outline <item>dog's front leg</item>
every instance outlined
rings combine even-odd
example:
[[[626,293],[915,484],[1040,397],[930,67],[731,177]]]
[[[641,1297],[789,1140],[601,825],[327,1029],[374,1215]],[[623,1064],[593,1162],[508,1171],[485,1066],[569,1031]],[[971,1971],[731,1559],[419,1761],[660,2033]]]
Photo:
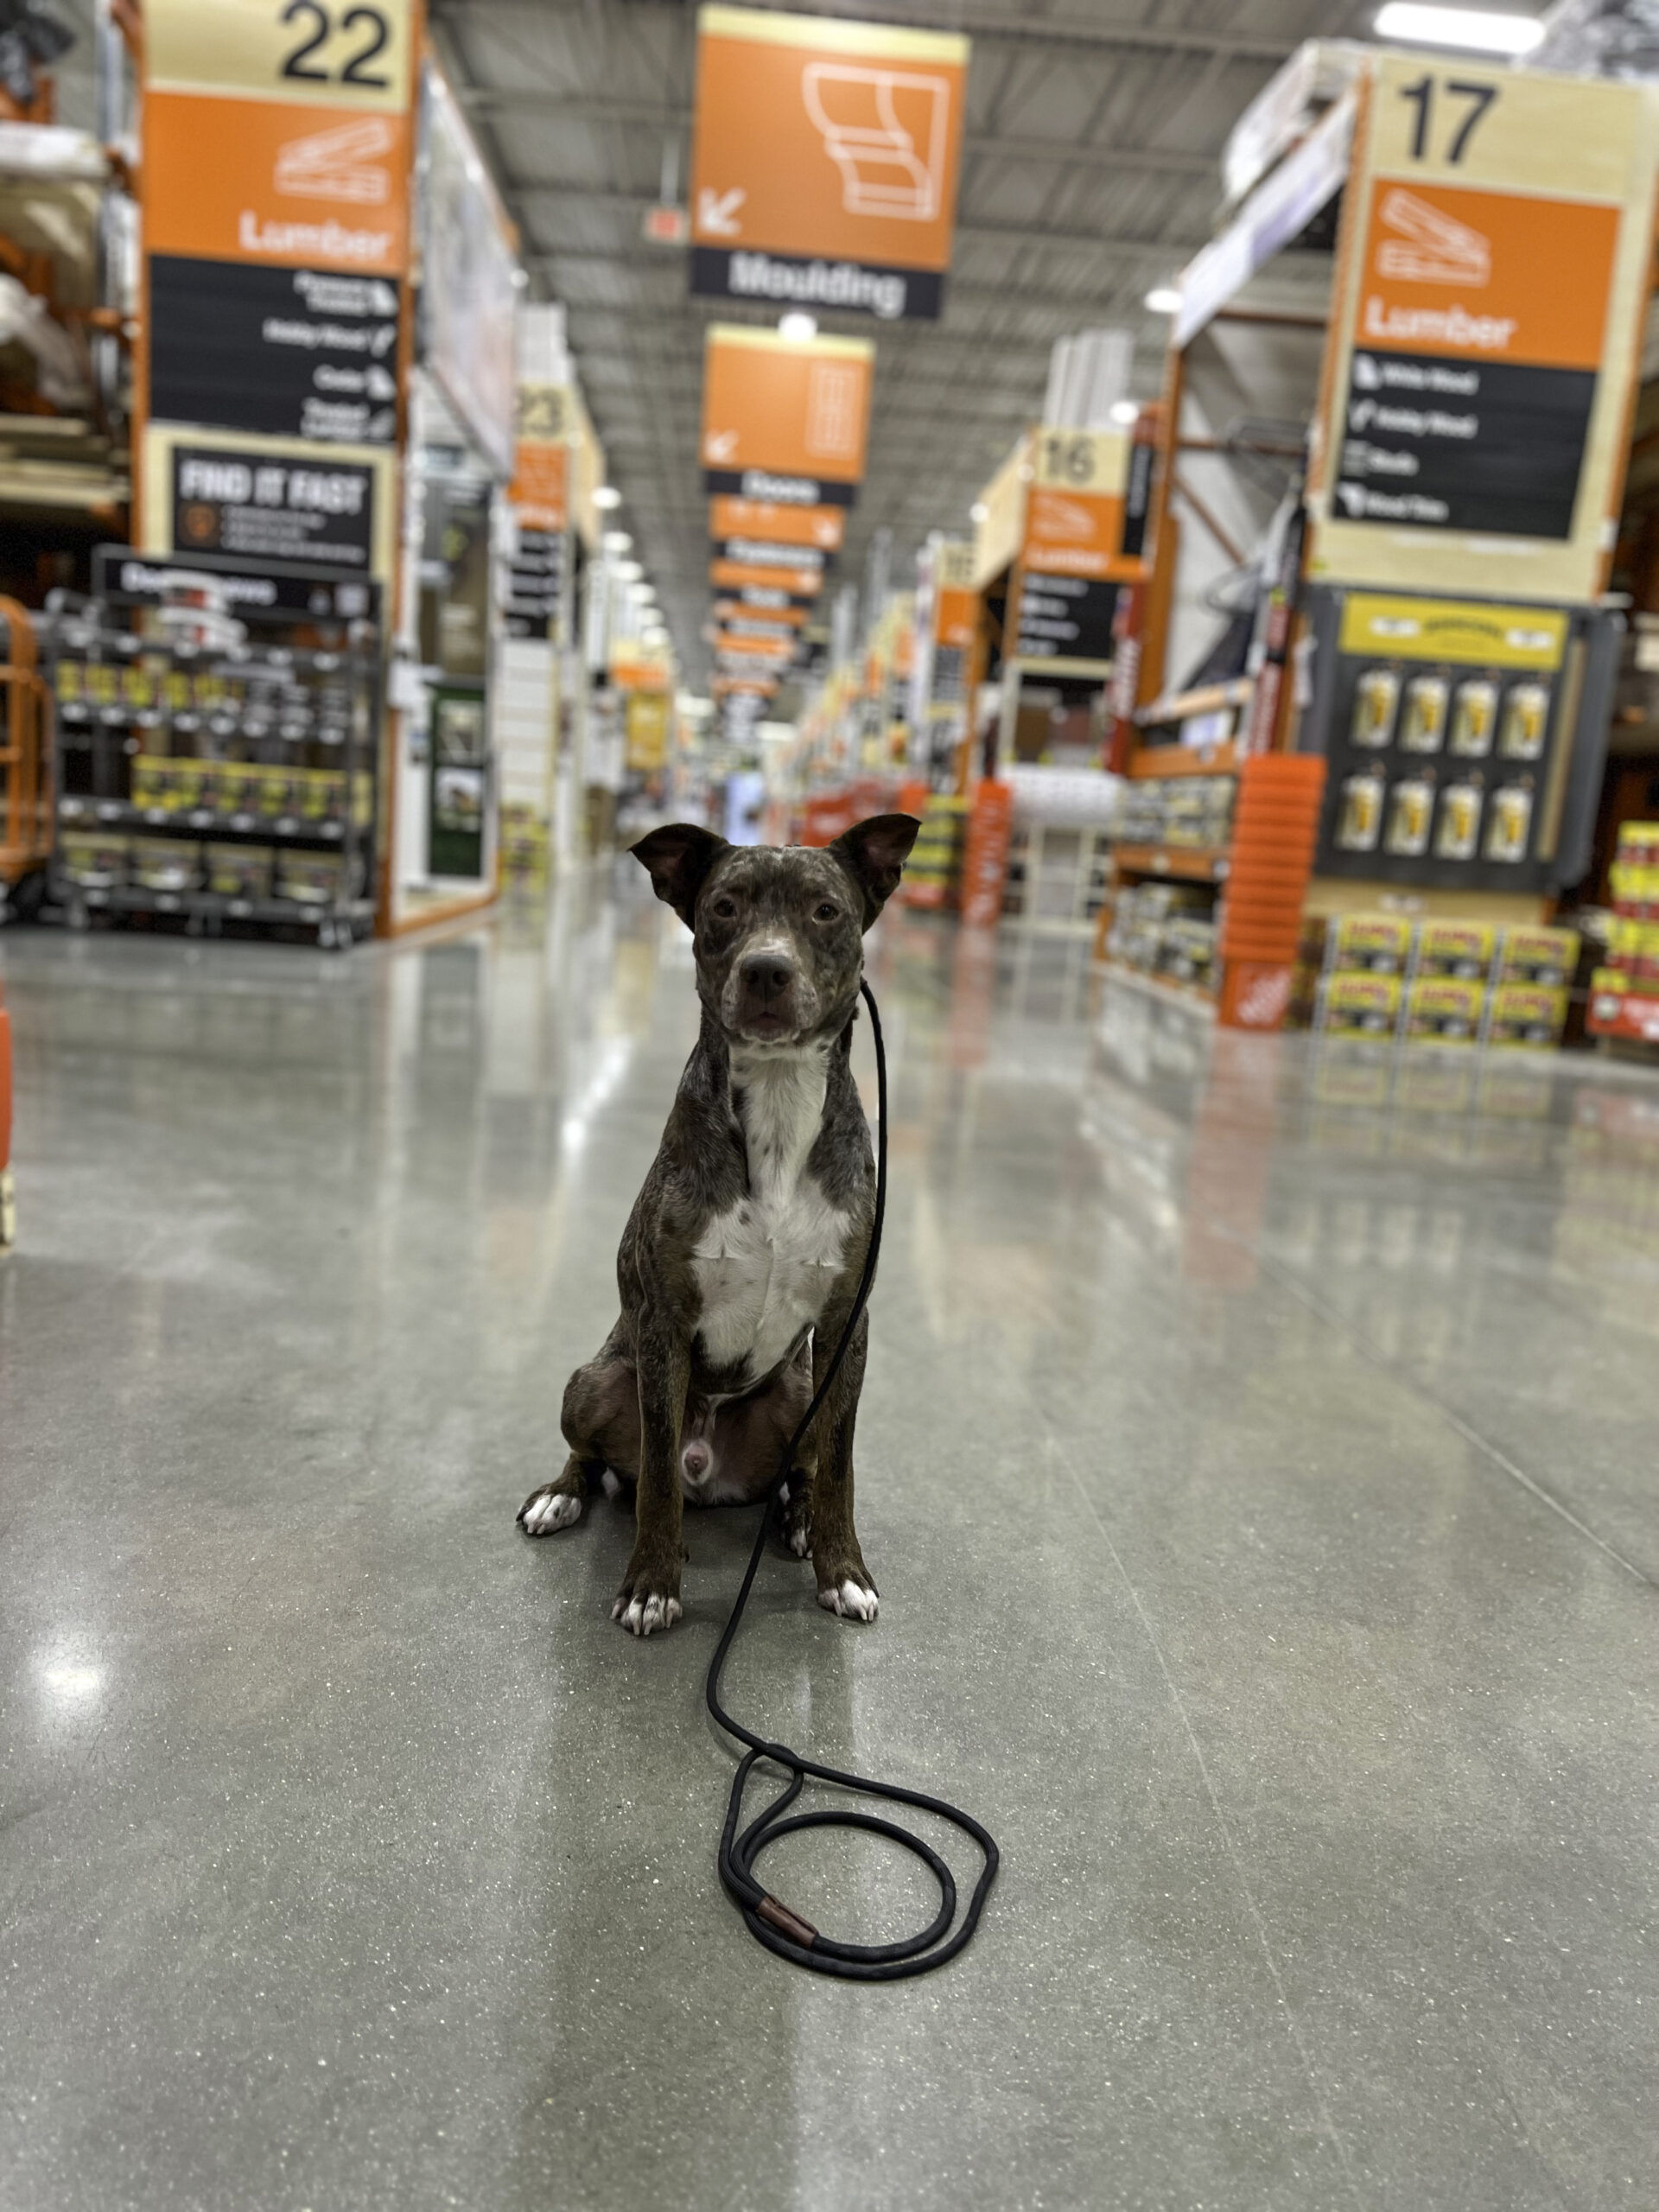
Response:
[[[878,1593],[864,1564],[854,1523],[854,1431],[868,1349],[868,1313],[861,1316],[834,1384],[816,1420],[816,1465],[810,1488],[810,1537],[820,1605],[844,1617],[869,1621],[878,1617]],[[848,1306],[838,1300],[813,1332],[814,1389],[820,1388],[846,1322]]]
[[[681,1427],[689,1378],[690,1351],[689,1341],[669,1324],[647,1314],[639,1325],[636,1357],[640,1420],[640,1454],[636,1509],[636,1539],[624,1581],[613,1605],[612,1617],[637,1636],[648,1636],[657,1628],[667,1628],[681,1617],[682,1499],[678,1478]]]

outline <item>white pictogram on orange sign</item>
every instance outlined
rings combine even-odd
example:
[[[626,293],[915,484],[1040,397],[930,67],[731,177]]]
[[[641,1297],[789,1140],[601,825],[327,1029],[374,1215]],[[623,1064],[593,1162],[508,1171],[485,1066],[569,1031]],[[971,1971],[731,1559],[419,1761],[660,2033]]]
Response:
[[[390,122],[379,117],[367,117],[283,143],[276,152],[273,188],[283,196],[344,200],[366,206],[385,204],[391,195],[391,177],[378,162],[393,149],[397,137]]]
[[[853,64],[812,62],[803,72],[803,92],[807,111],[842,175],[843,213],[903,220],[932,221],[942,205],[950,85],[944,77]]]
[[[805,449],[811,458],[828,461],[855,459],[859,447],[859,400],[861,384],[861,365],[821,361],[813,364],[809,379]]]
[[[1487,238],[1405,189],[1396,187],[1389,190],[1380,209],[1382,224],[1401,235],[1380,241],[1376,254],[1377,274],[1395,279],[1479,288],[1490,283],[1491,271],[1491,242]]]

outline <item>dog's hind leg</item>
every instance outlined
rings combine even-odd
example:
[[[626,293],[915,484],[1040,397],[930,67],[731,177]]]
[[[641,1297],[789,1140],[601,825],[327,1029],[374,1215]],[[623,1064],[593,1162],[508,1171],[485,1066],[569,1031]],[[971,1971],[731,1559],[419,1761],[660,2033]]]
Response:
[[[581,1516],[584,1502],[609,1465],[630,1479],[636,1478],[639,1464],[638,1386],[632,1364],[613,1349],[613,1338],[594,1360],[573,1372],[563,1395],[561,1427],[571,1453],[557,1479],[534,1491],[518,1511],[518,1525],[531,1536],[547,1536],[574,1525]]]
[[[516,1522],[527,1535],[536,1537],[549,1535],[575,1524],[581,1516],[589,1487],[589,1471],[585,1463],[572,1454],[557,1479],[534,1491],[519,1509]],[[594,1470],[595,1480],[603,1467]]]

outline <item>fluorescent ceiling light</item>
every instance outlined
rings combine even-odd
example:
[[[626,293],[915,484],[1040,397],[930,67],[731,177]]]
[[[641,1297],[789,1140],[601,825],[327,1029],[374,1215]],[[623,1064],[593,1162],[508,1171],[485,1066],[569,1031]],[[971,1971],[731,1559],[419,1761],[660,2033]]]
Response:
[[[983,522],[988,518],[988,506],[983,501],[976,501],[969,507],[969,518],[977,524]]]
[[[607,555],[626,554],[632,548],[632,541],[629,533],[619,530],[605,531],[602,537],[602,549]]]
[[[1173,315],[1180,308],[1182,296],[1179,288],[1166,285],[1154,288],[1145,296],[1144,307],[1154,314]]]
[[[622,495],[617,488],[607,484],[596,487],[592,496],[594,504],[599,509],[607,511],[614,509],[621,504]]]
[[[1531,52],[1542,40],[1545,28],[1542,21],[1530,16],[1474,9],[1421,4],[1419,0],[1389,0],[1373,20],[1378,37],[1412,45],[1427,44],[1515,57]]]
[[[1110,419],[1120,425],[1126,427],[1132,424],[1138,419],[1140,409],[1137,404],[1126,398],[1113,403],[1109,410]]]
[[[816,338],[818,327],[816,318],[809,313],[799,310],[790,310],[781,317],[779,325],[779,334],[785,340],[791,342],[806,343]]]
[[[613,572],[617,580],[626,584],[635,584],[642,578],[644,571],[640,563],[632,560],[623,560],[613,564]]]

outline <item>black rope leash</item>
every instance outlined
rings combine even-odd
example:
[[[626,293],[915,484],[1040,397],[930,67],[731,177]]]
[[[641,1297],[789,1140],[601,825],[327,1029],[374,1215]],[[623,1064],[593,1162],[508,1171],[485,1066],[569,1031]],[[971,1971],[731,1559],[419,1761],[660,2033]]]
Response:
[[[720,1679],[763,1556],[772,1508],[793,1467],[795,1455],[835,1380],[867,1303],[879,1257],[887,1197],[888,1116],[885,1052],[879,1013],[868,982],[860,982],[868,1008],[876,1056],[879,1111],[875,1209],[871,1235],[854,1306],[823,1380],[788,1444],[767,1497],[741,1586],[708,1672],[704,1694],[712,1719],[728,1735],[748,1746],[734,1778],[718,1856],[720,1878],[756,1939],[779,1955],[810,1970],[846,1979],[888,1981],[918,1975],[944,1966],[963,1948],[975,1932],[999,1866],[999,1849],[988,1830],[970,1815],[935,1796],[823,1765],[753,1732],[731,1716],[720,1701]],[[760,1853],[793,1832],[823,1827],[861,1829],[889,1838],[926,1864],[940,1888],[941,1910],[927,1929],[915,1936],[885,1945],[846,1944],[824,1936],[769,1893],[754,1877]],[[960,1923],[953,1929],[959,1894],[949,1865],[918,1834],[893,1821],[846,1808],[810,1811],[784,1817],[810,1777],[863,1796],[921,1808],[951,1823],[973,1839],[985,1856],[983,1867]],[[763,1759],[790,1776],[785,1789],[738,1834],[751,1771]]]

